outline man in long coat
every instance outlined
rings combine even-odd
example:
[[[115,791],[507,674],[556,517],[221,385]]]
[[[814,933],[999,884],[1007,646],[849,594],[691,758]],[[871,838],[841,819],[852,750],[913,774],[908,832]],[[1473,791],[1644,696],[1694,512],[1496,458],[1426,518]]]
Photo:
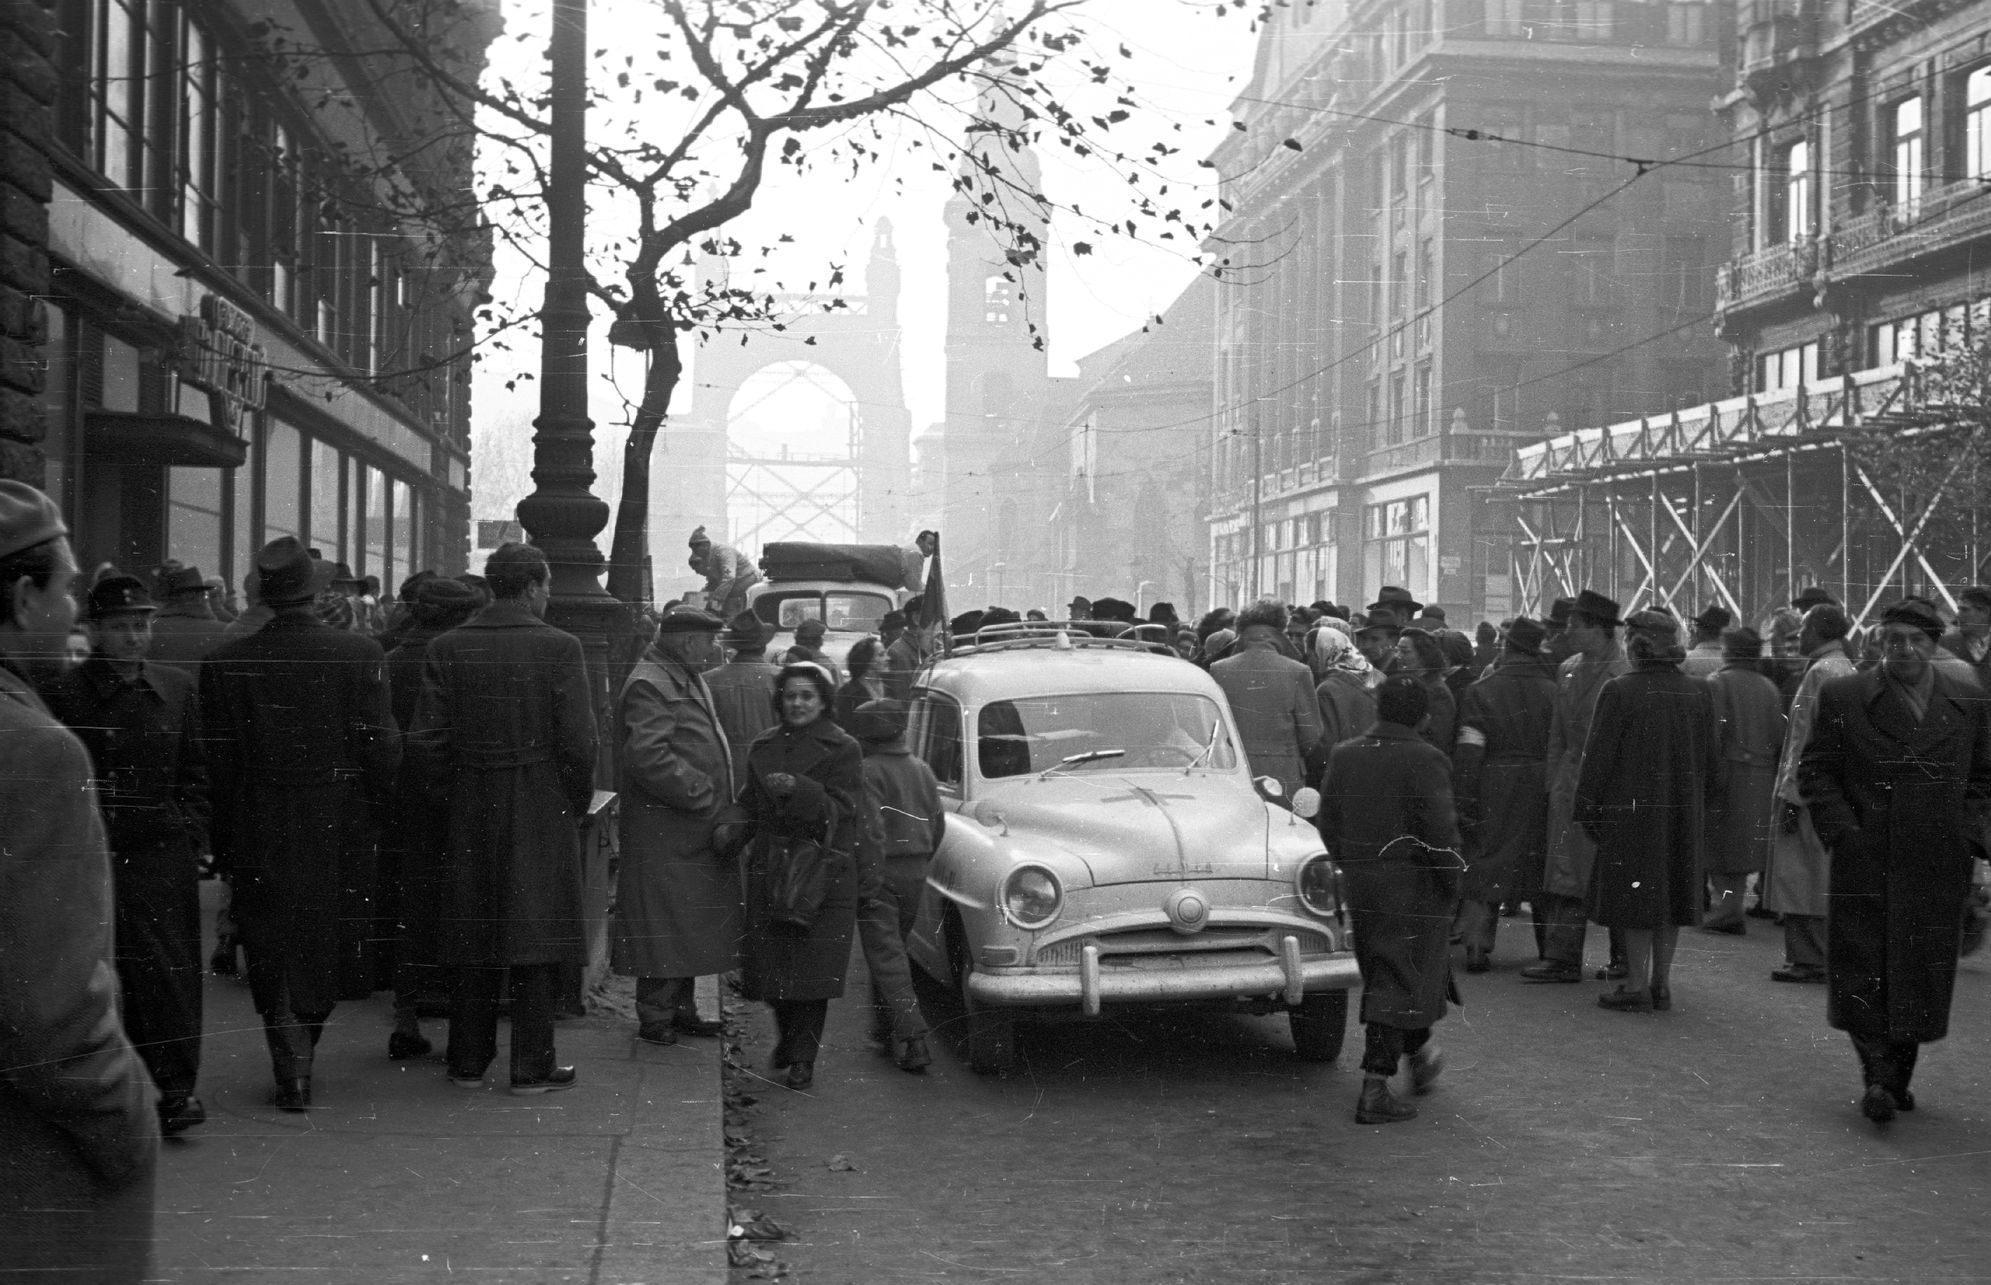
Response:
[[[1843,608],[1829,602],[1811,607],[1804,615],[1799,645],[1809,663],[1789,712],[1786,735],[1774,788],[1775,819],[1762,882],[1761,901],[1766,910],[1781,917],[1787,961],[1771,973],[1773,980],[1790,983],[1824,983],[1826,979],[1825,928],[1828,905],[1830,855],[1818,834],[1798,781],[1798,766],[1814,730],[1819,694],[1825,684],[1858,672],[1846,645],[1851,623]]]
[[[1356,1112],[1357,1123],[1393,1123],[1414,1117],[1416,1108],[1392,1096],[1387,1085],[1405,1054],[1409,1054],[1413,1092],[1426,1093],[1442,1068],[1442,1059],[1429,1042],[1431,1029],[1456,993],[1447,961],[1450,924],[1459,889],[1458,838],[1448,762],[1442,753],[1422,740],[1417,728],[1427,715],[1428,689],[1409,676],[1396,676],[1379,687],[1377,722],[1363,735],[1333,748],[1323,779],[1319,829],[1342,870],[1362,982],[1361,1019],[1365,1025],[1364,1081]]]
[[[1712,699],[1706,682],[1680,672],[1685,655],[1673,617],[1648,609],[1627,621],[1630,672],[1605,684],[1594,711],[1577,786],[1576,819],[1596,846],[1588,900],[1589,918],[1624,935],[1627,976],[1617,989],[1599,997],[1600,1006],[1620,1012],[1649,1012],[1671,1007],[1670,969],[1680,927],[1699,921],[1706,805],[1717,780],[1716,742]]]
[[[677,607],[661,617],[657,636],[623,684],[619,703],[620,849],[613,956],[616,972],[637,977],[638,1038],[654,1044],[674,1044],[680,1035],[713,1036],[723,1028],[718,1018],[700,1018],[694,1004],[693,979],[738,968],[744,927],[744,894],[740,869],[733,852],[720,850],[714,835],[732,812],[736,792],[733,752],[702,674],[719,661],[715,636],[723,624],[716,616],[692,607]],[[761,695],[763,710],[771,705],[771,687]]]
[[[1312,673],[1304,663],[1278,654],[1286,621],[1286,608],[1274,601],[1261,601],[1246,608],[1238,617],[1239,640],[1231,655],[1210,665],[1210,673],[1224,690],[1242,738],[1253,773],[1278,780],[1288,799],[1310,778],[1321,751],[1322,726]]]
[[[216,617],[210,605],[207,584],[197,567],[180,567],[167,572],[161,581],[165,599],[153,619],[147,659],[160,664],[178,667],[196,674],[199,663],[222,639],[227,623]]]
[[[773,706],[774,680],[779,668],[767,660],[764,653],[776,630],[748,610],[736,615],[718,637],[719,647],[731,653],[726,662],[701,674],[710,694],[718,720],[730,747],[735,792],[744,779],[747,752],[755,737],[778,722]]]
[[[280,1110],[302,1111],[310,1106],[312,1053],[341,991],[341,966],[348,952],[371,934],[371,921],[348,922],[342,913],[371,900],[372,807],[388,797],[402,750],[389,710],[382,651],[373,640],[320,623],[313,611],[314,598],[329,582],[331,567],[313,559],[294,537],[281,537],[258,552],[256,564],[262,599],[274,616],[259,632],[224,643],[209,654],[200,674],[201,719],[208,737],[214,813],[212,836],[216,864],[233,882],[232,910],[247,954],[251,993],[265,1026]]]
[[[1748,876],[1763,870],[1769,846],[1778,763],[1787,724],[1781,692],[1759,669],[1764,642],[1754,629],[1744,626],[1723,633],[1723,667],[1707,680],[1715,711],[1720,778],[1713,805],[1708,809],[1705,857],[1711,907],[1703,929],[1714,934],[1744,935],[1747,922],[1743,902]]]
[[[449,801],[449,845],[443,865],[439,964],[455,970],[447,1059],[449,1079],[460,1087],[477,1088],[496,1053],[496,1010],[501,982],[509,972],[512,1025],[510,1076],[513,1094],[538,1094],[573,1087],[576,1071],[556,1064],[553,1009],[560,968],[585,963],[579,827],[592,799],[597,743],[595,716],[581,643],[542,620],[550,594],[550,569],[543,553],[529,545],[507,542],[489,556],[484,573],[495,599],[476,616],[431,642],[410,747],[424,759],[426,775]]]
[[[194,1094],[199,1072],[203,1009],[199,867],[208,846],[208,781],[193,678],[183,670],[146,661],[153,606],[140,579],[114,574],[93,584],[88,598],[91,657],[41,689],[52,713],[78,735],[90,753],[114,868],[115,944],[126,1029],[159,1090],[162,1131],[173,1135],[206,1121],[205,1109]]]
[[[1460,926],[1468,973],[1483,973],[1489,970],[1502,901],[1523,896],[1538,904],[1547,842],[1546,756],[1557,691],[1556,676],[1540,655],[1546,631],[1540,623],[1522,616],[1508,627],[1501,653],[1483,677],[1466,689],[1454,757],[1456,793],[1465,841],[1466,868]],[[1539,904],[1533,905],[1539,951],[1545,923]]]
[[[74,1280],[119,1285],[150,1279],[155,1171],[160,1140],[154,1089],[120,1024],[112,951],[112,877],[87,750],[51,716],[36,692],[34,682],[60,664],[76,609],[69,587],[77,572],[60,513],[49,497],[19,481],[0,479],[0,826],[0,1068],[0,1262],[9,1274],[33,1280]]]
[[[1605,684],[1631,668],[1615,636],[1620,623],[1618,603],[1591,590],[1583,590],[1569,610],[1563,636],[1572,653],[1561,667],[1548,746],[1548,845],[1542,891],[1546,924],[1542,961],[1524,967],[1519,974],[1528,981],[1575,983],[1582,980],[1582,958],[1587,926],[1587,903],[1595,845],[1576,820],[1576,791],[1597,700]]]
[[[1874,670],[1829,682],[1820,691],[1815,729],[1800,761],[1799,780],[1819,835],[1831,852],[1828,930],[1828,1023],[1849,1034],[1863,1067],[1862,1111],[1878,1124],[1915,1105],[1909,1086],[1920,1045],[1946,1036],[1962,927],[1961,907],[1970,882],[1983,808],[1991,799],[1991,723],[1987,705],[1931,664],[1944,623],[1927,601],[1910,597],[1881,614],[1882,664]]]

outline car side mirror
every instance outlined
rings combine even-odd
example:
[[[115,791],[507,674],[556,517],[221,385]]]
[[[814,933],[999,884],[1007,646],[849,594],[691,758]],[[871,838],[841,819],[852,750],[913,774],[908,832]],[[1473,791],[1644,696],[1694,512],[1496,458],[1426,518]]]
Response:
[[[1299,818],[1311,820],[1319,813],[1321,802],[1319,791],[1311,787],[1303,787],[1296,791],[1291,802],[1291,810]]]

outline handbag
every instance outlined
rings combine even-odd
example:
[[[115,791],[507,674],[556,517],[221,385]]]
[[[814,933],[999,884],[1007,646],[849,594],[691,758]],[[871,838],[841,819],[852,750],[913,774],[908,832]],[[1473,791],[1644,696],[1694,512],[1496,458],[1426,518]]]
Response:
[[[793,836],[769,836],[764,849],[768,918],[775,927],[798,934],[806,934],[812,927],[816,917],[829,893],[831,878],[829,854],[824,844],[810,838]]]

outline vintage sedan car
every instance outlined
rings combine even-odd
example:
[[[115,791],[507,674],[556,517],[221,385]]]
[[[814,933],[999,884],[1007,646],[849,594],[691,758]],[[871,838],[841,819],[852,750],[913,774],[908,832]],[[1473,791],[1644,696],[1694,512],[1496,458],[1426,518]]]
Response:
[[[1277,783],[1252,779],[1224,693],[1204,671],[1154,646],[1037,624],[984,632],[923,670],[914,690],[910,732],[915,750],[934,771],[949,812],[944,841],[932,861],[908,952],[919,970],[958,993],[964,1011],[968,1060],[977,1071],[1003,1071],[1014,1061],[1014,1023],[1020,1015],[1086,1015],[1124,1005],[1215,1004],[1257,1012],[1286,1011],[1299,1056],[1332,1061],[1344,1040],[1348,989],[1359,981],[1335,869],[1313,825],[1273,798]]]

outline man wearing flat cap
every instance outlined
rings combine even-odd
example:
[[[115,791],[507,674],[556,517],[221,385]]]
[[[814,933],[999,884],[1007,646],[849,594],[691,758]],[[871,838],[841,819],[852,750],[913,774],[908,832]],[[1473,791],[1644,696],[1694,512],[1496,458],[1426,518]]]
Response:
[[[702,674],[718,665],[720,618],[693,607],[679,606],[661,616],[656,637],[622,685],[618,714],[621,855],[613,941],[614,970],[637,978],[638,1038],[652,1044],[673,1045],[681,1036],[714,1037],[723,1029],[718,1016],[700,1017],[694,1004],[694,979],[738,968],[745,916],[743,883],[735,856],[721,841],[736,793],[733,752]]]
[[[1502,901],[1526,898],[1533,907],[1539,955],[1546,926],[1540,894],[1547,838],[1547,766],[1549,731],[1555,710],[1557,677],[1540,653],[1546,631],[1540,623],[1524,616],[1508,625],[1500,656],[1484,676],[1465,689],[1454,756],[1456,797],[1467,861],[1460,921],[1468,973],[1488,972]]]
[[[195,1093],[203,1028],[199,864],[208,847],[208,781],[194,680],[186,671],[147,661],[154,606],[140,579],[113,574],[92,585],[87,604],[91,657],[41,689],[52,713],[79,735],[91,754],[114,869],[115,938],[126,1028],[159,1089],[162,1130],[170,1136],[204,1122],[205,1112]]]
[[[204,661],[199,679],[200,715],[207,734],[214,806],[212,834],[216,865],[232,882],[232,911],[247,957],[251,995],[264,1022],[279,1110],[304,1111],[311,1105],[313,1053],[342,990],[342,974],[372,936],[374,853],[373,808],[390,797],[402,746],[390,713],[383,652],[373,640],[320,622],[313,607],[333,571],[288,535],[267,544],[255,557],[261,600],[274,614],[260,631],[222,643]]]
[[[1962,927],[1961,910],[1980,848],[1982,812],[1991,799],[1991,724],[1986,704],[1931,664],[1945,625],[1927,601],[1911,597],[1886,608],[1880,619],[1881,664],[1872,670],[1833,680],[1820,689],[1815,728],[1799,763],[1799,784],[1818,835],[1831,853],[1827,939],[1828,1023],[1849,1034],[1863,1070],[1862,1112],[1877,1125],[1916,1105],[1909,1085],[1921,1045],[1946,1036]]]
[[[112,877],[89,756],[81,741],[52,717],[35,688],[36,680],[59,670],[77,610],[70,588],[78,572],[56,504],[35,487],[0,479],[0,817],[6,840],[0,846],[0,1065],[9,1069],[0,1080],[0,1265],[28,1279],[126,1283],[151,1279],[154,1183],[159,1141],[155,1091],[120,1022],[113,958]]]
[[[456,971],[446,1058],[449,1080],[459,1088],[477,1089],[496,1054],[496,1009],[502,982],[509,980],[511,1009],[510,1090],[516,1096],[565,1090],[577,1083],[574,1067],[557,1065],[553,1007],[561,969],[585,965],[586,945],[581,902],[579,827],[592,801],[597,750],[595,713],[581,643],[543,621],[552,581],[546,555],[531,545],[509,541],[491,553],[483,573],[494,599],[469,620],[431,641],[409,746],[422,760],[426,780],[449,801],[449,841],[443,865],[438,963]]]

